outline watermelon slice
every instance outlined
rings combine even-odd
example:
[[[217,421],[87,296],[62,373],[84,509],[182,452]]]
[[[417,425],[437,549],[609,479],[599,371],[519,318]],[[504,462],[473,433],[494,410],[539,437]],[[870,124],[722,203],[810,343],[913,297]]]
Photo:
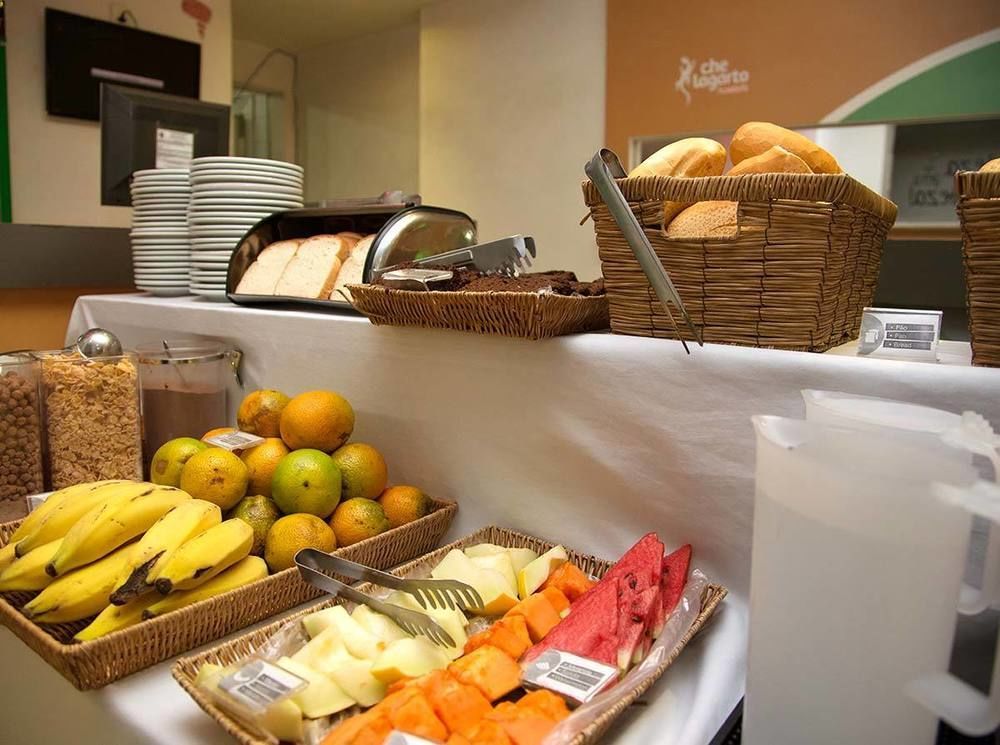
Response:
[[[570,614],[548,633],[543,640],[528,650],[524,657],[524,661],[530,661],[549,649],[557,649],[593,659],[595,654],[601,654],[601,660],[613,665],[617,665],[617,638],[619,582],[613,578],[609,581],[603,580],[572,604]],[[612,645],[610,653],[605,648]]]
[[[659,540],[655,533],[648,533],[629,549],[604,576],[604,580],[611,578],[624,578],[628,573],[634,574],[637,586],[630,589],[641,591],[652,584],[656,584],[660,582],[661,566],[664,550],[664,545]]]
[[[658,584],[651,588],[655,590],[655,597],[647,613],[645,624],[645,632],[642,641],[641,648],[636,650],[633,660],[633,664],[638,664],[649,652],[653,641],[662,629],[664,614],[663,615],[662,592]],[[657,629],[657,624],[661,625]]]
[[[654,615],[653,608],[654,604],[660,604],[660,593],[658,585],[653,585],[631,596],[626,593],[622,597],[625,603],[619,602],[619,612],[617,665],[622,673],[627,671],[636,657],[640,656],[648,619]]]
[[[662,577],[660,581],[664,618],[669,617],[682,596],[684,587],[686,583],[692,552],[691,544],[686,544],[662,559]]]

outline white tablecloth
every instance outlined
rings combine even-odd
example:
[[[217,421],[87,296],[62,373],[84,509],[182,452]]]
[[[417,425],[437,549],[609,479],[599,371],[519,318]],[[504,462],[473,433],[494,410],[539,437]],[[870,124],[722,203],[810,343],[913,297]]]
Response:
[[[246,389],[267,386],[293,393],[327,387],[345,394],[357,410],[356,440],[375,443],[387,456],[392,482],[413,483],[461,503],[453,538],[492,522],[542,536],[607,557],[616,557],[644,532],[655,529],[669,546],[692,542],[696,566],[732,591],[714,621],[646,697],[647,707],[634,707],[610,739],[622,743],[707,743],[742,695],[745,667],[746,616],[753,493],[753,433],[749,418],[755,412],[802,416],[801,388],[833,389],[908,400],[957,411],[972,409],[1000,422],[1000,373],[994,370],[716,346],[693,349],[690,357],[674,342],[599,333],[532,342],[452,332],[375,327],[357,316],[317,312],[257,310],[190,299],[157,299],[140,295],[82,297],[74,310],[67,339],[94,325],[117,332],[127,345],[195,334],[226,340],[243,349]],[[0,637],[5,716],[0,719],[0,741],[62,739],[78,742],[225,742],[225,738],[172,681],[165,664],[93,693],[78,694],[6,632]]]

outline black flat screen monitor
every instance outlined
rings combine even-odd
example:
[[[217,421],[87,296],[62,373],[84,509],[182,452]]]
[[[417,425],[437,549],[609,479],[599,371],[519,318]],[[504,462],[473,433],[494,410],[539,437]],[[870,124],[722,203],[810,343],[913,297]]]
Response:
[[[230,107],[191,99],[107,84],[102,84],[101,92],[101,204],[106,205],[131,205],[129,187],[130,177],[135,171],[161,167],[185,167],[191,158],[229,154],[229,131]]]
[[[100,98],[99,87],[103,81],[198,99],[200,95],[201,46],[196,43],[50,8],[45,8],[45,43],[46,111],[51,115],[98,120]]]

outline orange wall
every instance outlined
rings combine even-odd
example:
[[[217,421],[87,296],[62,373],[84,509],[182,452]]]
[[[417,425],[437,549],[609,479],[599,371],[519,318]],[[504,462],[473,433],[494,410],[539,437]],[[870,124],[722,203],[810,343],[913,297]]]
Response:
[[[61,288],[39,288],[35,289],[0,289],[0,351],[16,349],[44,349],[61,348],[64,344],[65,333],[74,303],[80,295],[122,292],[129,291],[123,289]]]
[[[1000,3],[995,0],[878,0],[842,0],[838,3],[803,2],[799,0],[754,0],[750,2],[722,2],[683,6],[661,0],[607,0],[607,32],[606,142],[625,159],[630,137],[730,129],[747,120],[764,119],[792,126],[816,123],[847,100],[897,70],[937,50],[1000,25]],[[682,55],[701,63],[712,58],[728,60],[731,68],[750,72],[749,91],[725,95],[695,92],[689,105],[675,88]]]

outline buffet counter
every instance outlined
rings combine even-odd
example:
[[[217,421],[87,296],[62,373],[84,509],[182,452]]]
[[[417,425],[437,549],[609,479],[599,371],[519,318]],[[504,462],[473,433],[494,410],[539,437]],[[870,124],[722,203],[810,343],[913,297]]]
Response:
[[[81,297],[73,312],[67,339],[94,325],[110,328],[128,345],[200,334],[232,343],[244,352],[242,373],[247,390],[266,386],[291,392],[324,387],[344,393],[359,413],[355,441],[376,440],[392,465],[389,482],[419,481],[431,495],[457,500],[460,507],[449,540],[491,523],[562,542],[607,558],[619,555],[646,531],[656,530],[667,545],[694,544],[694,566],[731,591],[715,619],[643,700],[611,730],[607,741],[629,743],[709,743],[743,692],[753,490],[754,445],[751,414],[804,415],[800,388],[830,389],[906,400],[957,411],[974,409],[995,422],[1000,420],[1000,377],[995,370],[718,346],[694,347],[690,356],[675,342],[593,333],[534,342],[445,331],[376,327],[356,315],[284,310],[258,310],[185,298],[159,299],[138,295]],[[166,663],[94,692],[79,693],[6,631],[0,636],[5,663],[0,682],[7,694],[7,715],[0,727],[0,740],[99,742],[229,742],[171,678]]]

